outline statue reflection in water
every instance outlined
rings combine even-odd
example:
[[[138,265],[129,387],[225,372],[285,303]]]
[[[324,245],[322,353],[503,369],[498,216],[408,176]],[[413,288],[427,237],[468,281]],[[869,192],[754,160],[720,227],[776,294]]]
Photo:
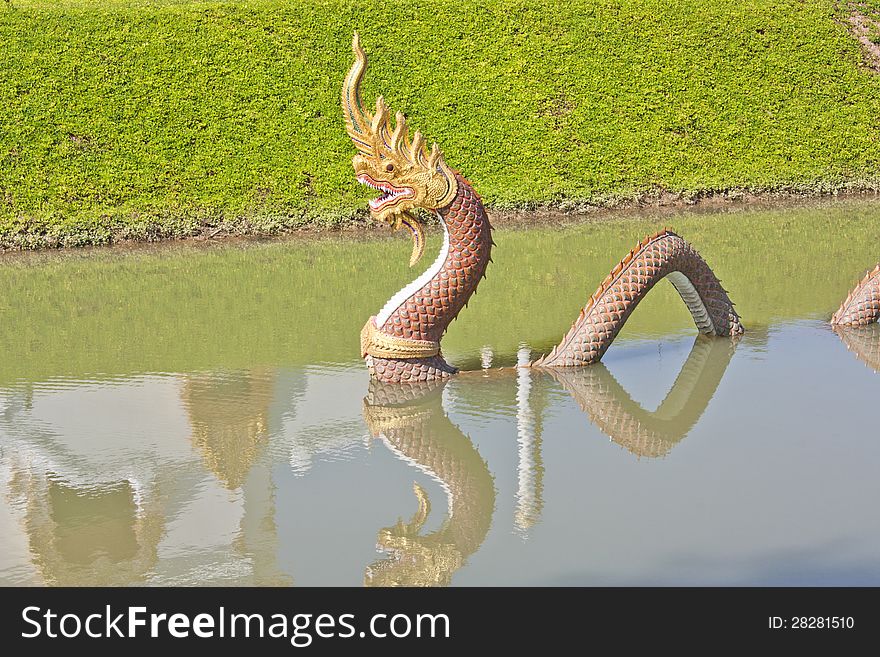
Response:
[[[446,516],[438,529],[428,534],[420,533],[431,511],[431,504],[427,494],[418,484],[414,485],[418,508],[411,519],[379,530],[377,545],[390,554],[389,558],[375,562],[367,568],[364,581],[367,586],[448,586],[453,575],[481,545],[490,527],[495,503],[494,482],[487,465],[471,441],[448,417],[442,406],[442,390],[445,382],[429,383],[416,386],[390,385],[372,381],[362,410],[371,434],[385,443],[399,458],[418,467],[440,482],[449,496]]]
[[[437,531],[422,533],[433,507],[424,488],[415,483],[417,510],[411,518],[380,530],[377,545],[389,555],[366,568],[365,583],[371,586],[445,586],[483,542],[491,526],[496,494],[490,470],[471,441],[449,418],[443,406],[443,389],[447,382],[390,385],[372,381],[362,411],[371,435],[382,440],[395,455],[439,481],[448,495],[446,516]],[[696,425],[716,391],[735,350],[737,339],[721,340],[698,336],[672,387],[656,412],[645,411],[601,364],[561,371],[552,369],[510,368],[461,373],[454,383],[454,399],[464,409],[470,404],[492,404],[503,390],[509,396],[511,382],[516,386],[516,419],[518,458],[515,525],[522,534],[539,521],[543,505],[543,461],[541,455],[542,416],[547,404],[548,383],[557,382],[568,392],[595,426],[638,457],[653,458],[665,456]],[[487,369],[493,359],[484,347],[480,362]],[[528,360],[524,348],[517,360]]]
[[[875,323],[865,326],[834,326],[833,330],[840,338],[848,349],[861,361],[875,372],[880,374],[880,324]]]
[[[617,443],[639,457],[655,458],[665,456],[690,432],[702,415],[715,393],[736,348],[737,339],[716,339],[699,335],[672,386],[658,408],[652,412],[646,411],[633,399],[601,362],[585,368],[547,370],[573,398],[595,426]]]

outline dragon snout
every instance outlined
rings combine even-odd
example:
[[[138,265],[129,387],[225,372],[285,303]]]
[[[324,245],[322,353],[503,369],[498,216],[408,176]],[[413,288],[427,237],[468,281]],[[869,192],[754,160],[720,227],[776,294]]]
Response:
[[[409,187],[396,185],[388,181],[379,179],[366,173],[360,173],[357,177],[358,182],[380,192],[380,196],[369,200],[368,204],[374,217],[391,224],[395,223],[395,214],[387,211],[392,210],[406,199],[414,199],[415,191]]]

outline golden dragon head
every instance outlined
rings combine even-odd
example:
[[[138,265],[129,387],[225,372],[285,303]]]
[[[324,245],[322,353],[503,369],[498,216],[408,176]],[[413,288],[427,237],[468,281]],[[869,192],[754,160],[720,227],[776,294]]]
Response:
[[[371,216],[377,220],[389,223],[395,230],[405,225],[411,230],[414,241],[414,249],[410,264],[415,264],[424,250],[423,227],[413,212],[419,208],[433,211],[451,203],[457,192],[457,182],[455,174],[446,164],[436,142],[430,152],[426,151],[424,139],[418,130],[410,139],[405,117],[397,112],[393,129],[389,125],[390,111],[381,96],[377,99],[375,112],[371,114],[363,109],[360,96],[360,84],[367,66],[367,59],[356,32],[353,38],[354,62],[344,82],[342,94],[342,103],[347,131],[358,151],[352,162],[357,180],[380,191],[381,195],[369,202]]]

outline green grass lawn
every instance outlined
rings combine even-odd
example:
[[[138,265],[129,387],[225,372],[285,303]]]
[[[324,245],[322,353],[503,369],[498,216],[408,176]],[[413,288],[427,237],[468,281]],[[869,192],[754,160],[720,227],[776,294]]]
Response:
[[[492,0],[363,0],[200,2],[0,0],[0,246],[95,243],[118,238],[153,238],[197,233],[201,228],[219,226],[238,232],[271,232],[307,224],[330,225],[363,215],[368,192],[355,184],[349,163],[354,151],[344,130],[339,103],[341,82],[351,62],[351,32],[358,29],[371,62],[363,93],[368,104],[379,94],[447,152],[447,161],[470,178],[492,207],[604,204],[665,190],[690,195],[736,189],[820,192],[846,187],[875,187],[880,179],[880,76],[865,66],[857,41],[846,31],[845,4],[827,0],[575,0],[563,4]]]

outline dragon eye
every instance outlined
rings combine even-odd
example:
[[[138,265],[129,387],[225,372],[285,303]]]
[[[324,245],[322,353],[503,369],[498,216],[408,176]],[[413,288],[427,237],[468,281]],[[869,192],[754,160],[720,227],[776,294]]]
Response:
[[[387,165],[386,163],[385,169],[387,172],[391,172],[394,170],[394,166],[392,163],[388,163]]]

